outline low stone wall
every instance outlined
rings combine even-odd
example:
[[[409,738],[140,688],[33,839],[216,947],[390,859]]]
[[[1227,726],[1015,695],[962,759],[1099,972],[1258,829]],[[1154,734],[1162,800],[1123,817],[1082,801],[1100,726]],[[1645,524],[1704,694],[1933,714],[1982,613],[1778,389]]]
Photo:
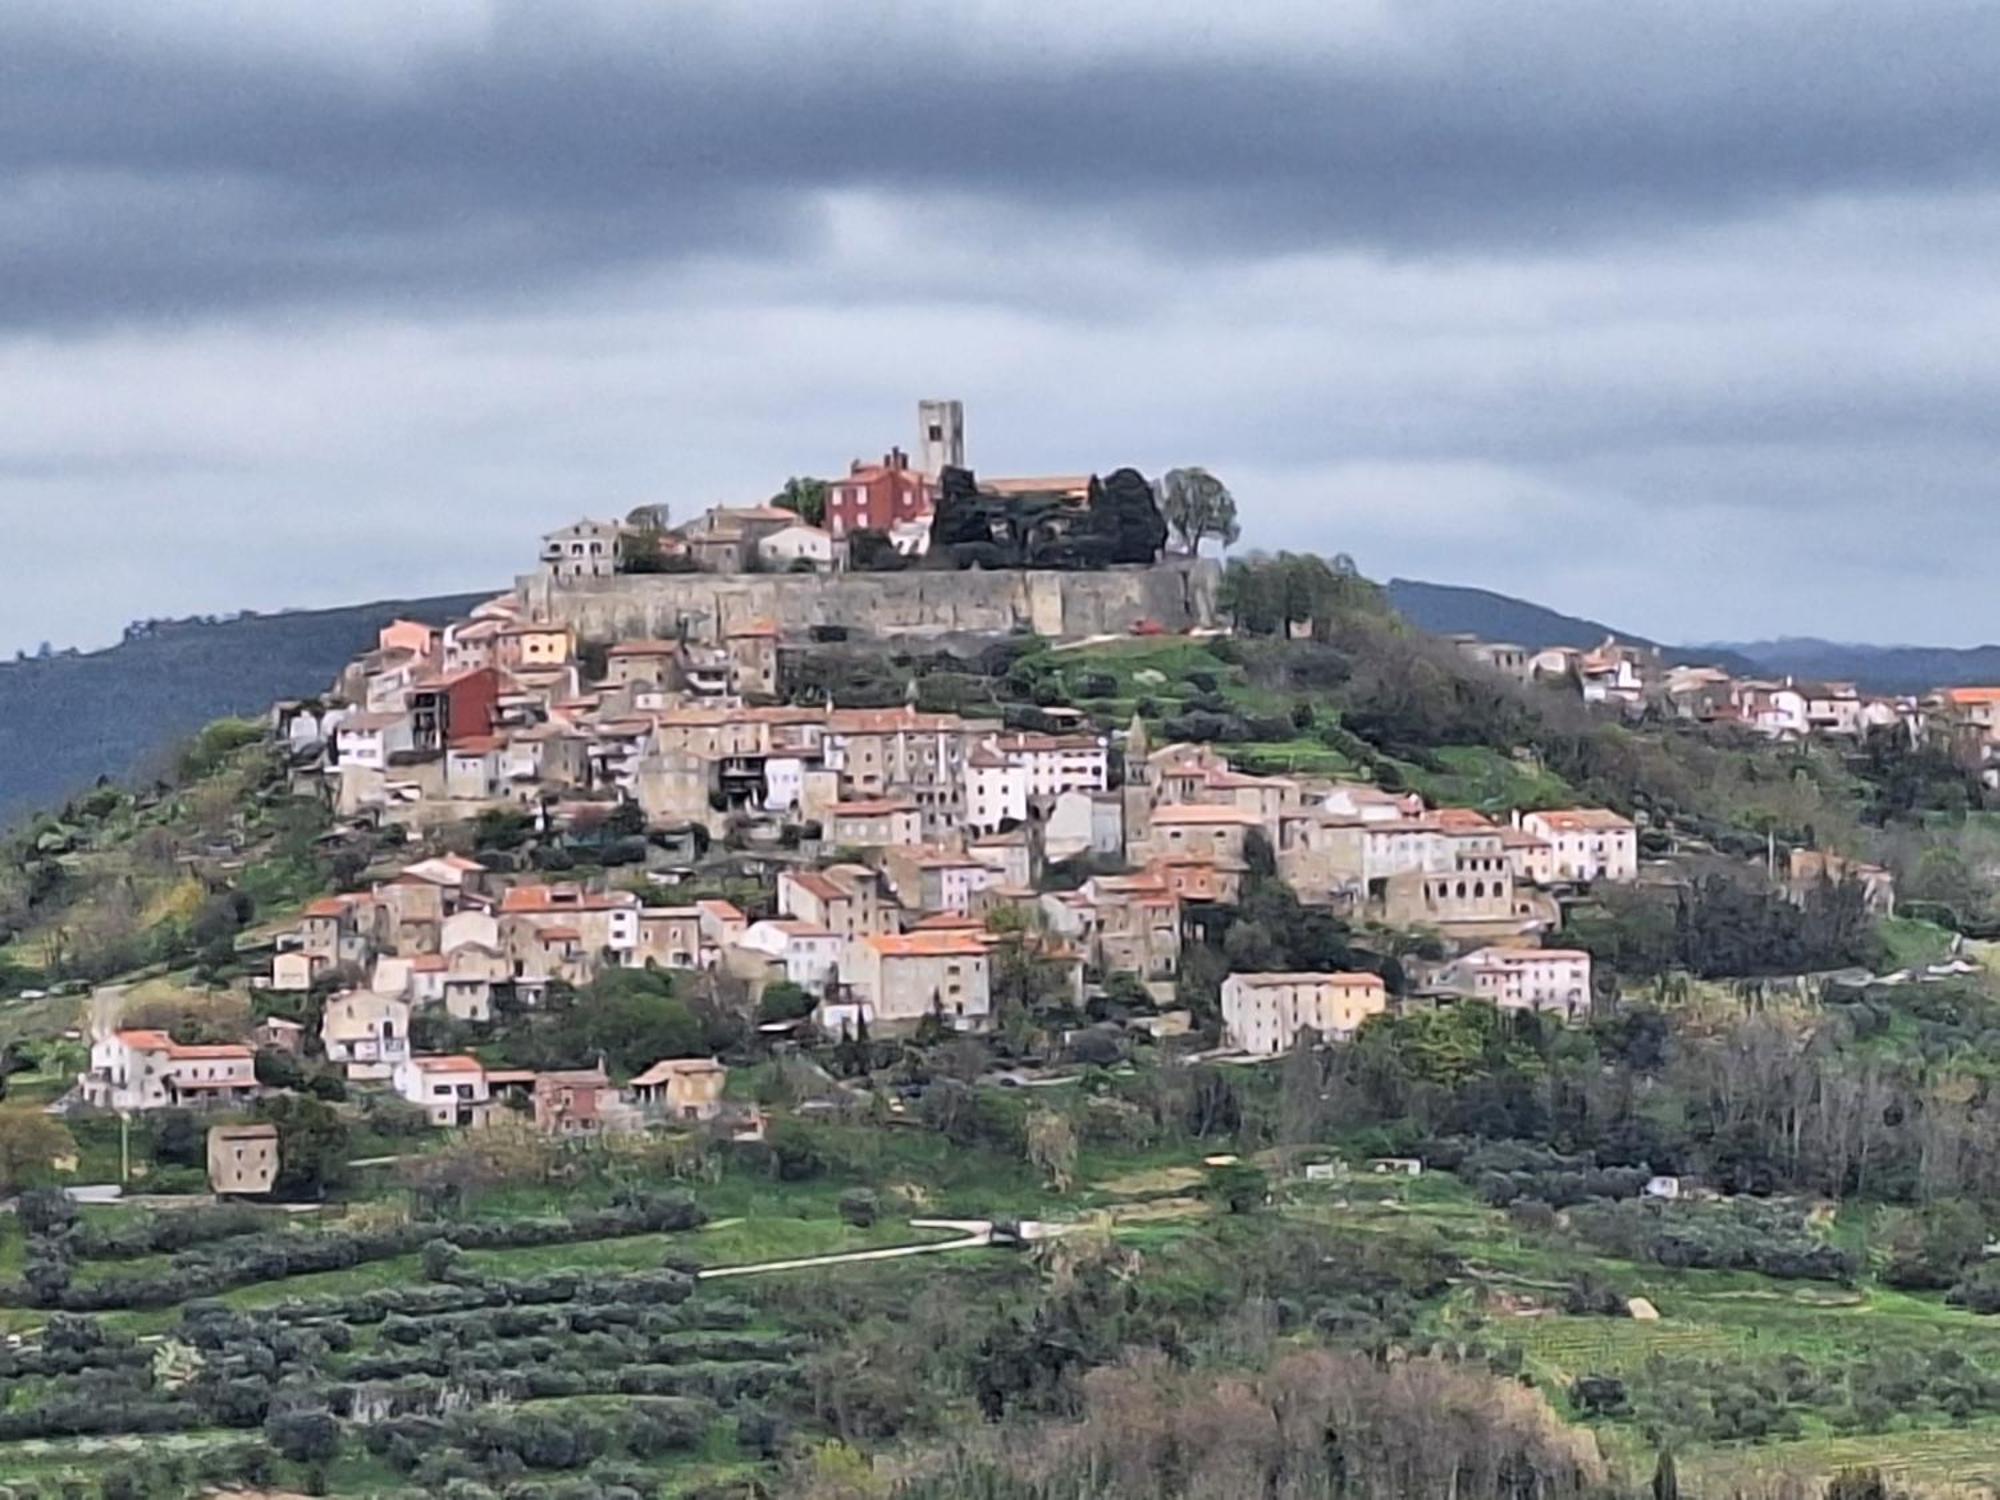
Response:
[[[1172,632],[1214,625],[1220,566],[1211,559],[1176,559],[1145,568],[1116,568],[1095,572],[1038,570],[909,571],[900,573],[635,575],[557,584],[537,574],[518,579],[517,590],[536,617],[571,624],[583,639],[673,638],[684,627],[690,640],[713,641],[753,619],[772,619],[786,635],[801,635],[814,626],[841,626],[857,637],[940,636],[958,633],[1004,634],[1023,629],[1052,638],[1128,632],[1140,620],[1152,620]]]

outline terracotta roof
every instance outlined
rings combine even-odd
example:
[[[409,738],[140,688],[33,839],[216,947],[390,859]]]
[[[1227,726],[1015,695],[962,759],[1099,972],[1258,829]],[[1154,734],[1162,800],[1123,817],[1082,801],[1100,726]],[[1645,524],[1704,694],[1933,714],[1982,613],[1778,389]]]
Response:
[[[633,640],[616,644],[607,651],[607,657],[663,656],[676,654],[680,648],[677,642],[654,640]]]
[[[453,1055],[417,1056],[410,1059],[413,1065],[426,1072],[484,1072],[483,1064],[469,1055],[455,1054]]]
[[[501,914],[528,914],[558,912],[636,909],[639,903],[637,897],[628,893],[589,892],[574,886],[524,885],[503,892],[500,909]]]
[[[1574,808],[1542,811],[1527,815],[1541,820],[1554,829],[1561,831],[1611,831],[1632,829],[1634,825],[1630,820],[1609,810],[1590,808]]]
[[[1977,706],[2000,704],[2000,687],[1969,686],[1945,689],[1941,695],[1946,702],[1958,706]]]
[[[696,902],[694,906],[705,915],[724,921],[742,922],[746,920],[745,913],[731,901],[715,898],[710,898]]]
[[[957,913],[941,912],[924,916],[909,925],[906,931],[911,932],[968,931],[984,932],[984,924],[979,919]]]
[[[1254,988],[1326,983],[1370,989],[1386,989],[1385,983],[1379,975],[1363,972],[1290,972],[1286,973],[1237,973],[1230,978],[1239,985]]]
[[[960,930],[940,932],[915,932],[903,934],[872,935],[862,939],[868,947],[883,958],[909,957],[984,956],[987,946],[980,935]]]
[[[780,632],[776,621],[768,617],[757,617],[730,628],[727,634],[729,638],[758,638],[777,637]]]
[[[1209,824],[1220,825],[1229,824],[1248,827],[1261,826],[1263,820],[1255,812],[1229,805],[1185,804],[1167,804],[1153,810],[1152,819],[1153,824]]]
[[[659,1060],[629,1081],[632,1087],[656,1086],[675,1076],[710,1075],[727,1071],[724,1065],[714,1058],[680,1058]]]
[[[167,1032],[153,1029],[120,1030],[115,1036],[127,1047],[135,1050],[161,1052],[176,1060],[250,1060],[255,1056],[252,1048],[242,1044],[182,1044],[174,1042]]]
[[[1538,948],[1532,949],[1487,947],[1465,955],[1461,961],[1478,966],[1519,966],[1543,960],[1588,962],[1590,955],[1583,950]]]
[[[319,898],[307,905],[302,912],[302,917],[315,918],[340,917],[346,915],[359,898],[351,895]]]
[[[785,871],[783,877],[798,886],[819,900],[828,901],[842,899],[849,894],[820,871]]]
[[[999,495],[1087,492],[1090,482],[1090,475],[1057,475],[1050,476],[1007,477],[977,480],[977,488],[981,491]]]

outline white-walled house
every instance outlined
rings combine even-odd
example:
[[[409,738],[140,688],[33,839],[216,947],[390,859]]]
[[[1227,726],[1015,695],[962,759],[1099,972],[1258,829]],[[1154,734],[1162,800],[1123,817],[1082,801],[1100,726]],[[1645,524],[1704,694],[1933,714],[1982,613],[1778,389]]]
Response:
[[[767,568],[783,571],[800,562],[808,563],[817,571],[831,571],[836,559],[836,544],[830,532],[801,522],[784,526],[762,537],[756,544],[759,558]]]
[[[462,1055],[408,1056],[396,1064],[392,1074],[395,1090],[403,1099],[424,1108],[431,1124],[442,1127],[469,1127],[483,1124],[491,1103],[489,1085],[483,1066],[473,1057]]]
[[[1637,829],[1630,819],[1602,808],[1571,808],[1523,813],[1519,826],[1549,844],[1548,868],[1552,880],[1579,883],[1595,881],[1629,882],[1637,878]]]
[[[111,1032],[93,1041],[89,1068],[77,1079],[84,1101],[91,1106],[127,1113],[174,1107],[225,1106],[245,1102],[258,1093],[252,1048],[238,1044],[180,1044],[160,1030],[130,1029]]]
[[[1591,996],[1591,958],[1582,950],[1488,947],[1464,955],[1444,968],[1439,979],[1444,987],[1490,1002],[1501,1009],[1552,1012],[1573,1020],[1588,1012]]]
[[[764,953],[784,964],[787,980],[815,994],[823,993],[830,982],[838,978],[843,942],[841,936],[822,926],[797,919],[766,919],[749,925],[738,940],[739,946]]]
[[[407,712],[385,711],[350,714],[342,719],[335,733],[336,763],[339,767],[381,770],[388,768],[392,755],[412,750],[414,744],[412,718]]]

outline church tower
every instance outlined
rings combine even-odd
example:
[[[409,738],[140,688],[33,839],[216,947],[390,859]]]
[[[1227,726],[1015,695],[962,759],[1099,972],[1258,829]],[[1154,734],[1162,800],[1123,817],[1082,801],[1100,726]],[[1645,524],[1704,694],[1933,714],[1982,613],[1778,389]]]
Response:
[[[918,469],[935,481],[946,467],[965,468],[964,418],[962,401],[954,399],[925,399],[918,402]]]

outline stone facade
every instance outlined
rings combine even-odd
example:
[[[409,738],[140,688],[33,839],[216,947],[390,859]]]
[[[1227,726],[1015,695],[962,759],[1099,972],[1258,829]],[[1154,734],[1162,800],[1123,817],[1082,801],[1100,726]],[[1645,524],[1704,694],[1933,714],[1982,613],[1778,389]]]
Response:
[[[814,626],[839,626],[861,636],[894,635],[1005,634],[1022,628],[1054,638],[1125,632],[1144,619],[1175,632],[1214,625],[1220,568],[1212,559],[1172,559],[1151,567],[1116,568],[1100,571],[982,570],[824,575],[794,574],[658,574],[560,580],[531,575],[517,581],[517,593],[535,618],[568,624],[585,640],[675,639],[684,625],[690,639],[716,643],[754,620],[772,620],[785,635],[803,634]]]

